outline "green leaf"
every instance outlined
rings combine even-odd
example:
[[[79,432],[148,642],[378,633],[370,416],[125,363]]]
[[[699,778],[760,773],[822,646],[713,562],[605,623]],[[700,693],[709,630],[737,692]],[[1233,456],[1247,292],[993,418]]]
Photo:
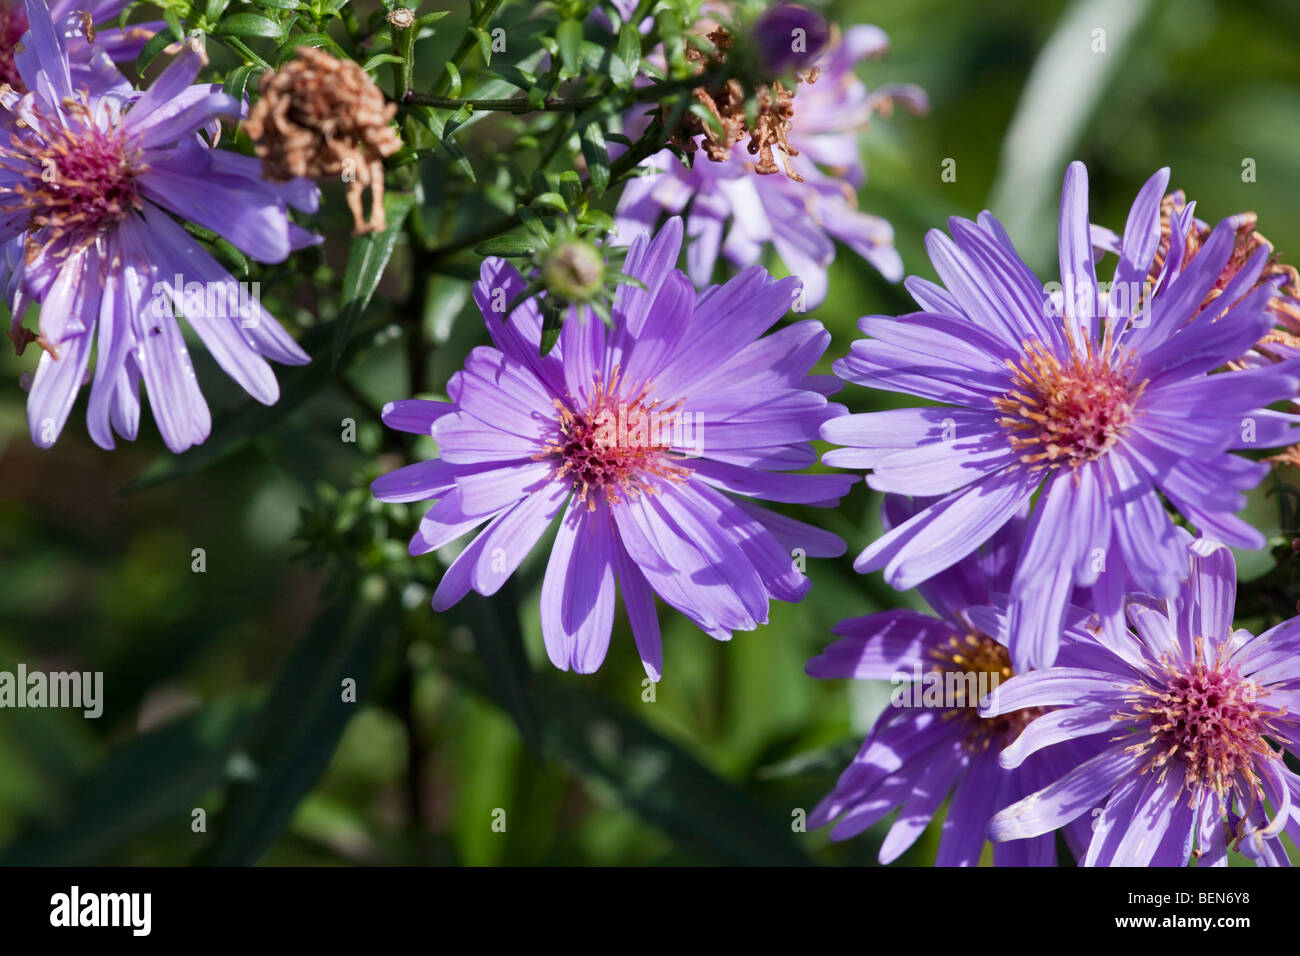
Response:
[[[517,602],[514,598],[514,581],[509,581],[494,600],[471,594],[457,605],[457,612],[473,634],[475,648],[493,695],[512,717],[528,749],[540,760],[543,752],[542,727],[536,699],[531,687],[531,675],[516,611]]]
[[[444,120],[434,108],[421,107],[412,111],[414,115],[419,116],[434,134],[440,146],[448,155],[454,168],[472,182],[476,182],[476,176],[467,156],[460,144],[455,141],[451,134],[468,119],[472,118],[467,107],[463,107],[448,120]]]
[[[579,218],[580,223],[591,227],[601,233],[609,233],[615,229],[615,222],[612,216],[603,210],[591,207],[583,211]]]
[[[492,55],[492,42],[490,34],[485,30],[476,26],[471,26],[468,31],[477,38],[484,64],[490,64]]]
[[[570,76],[577,76],[581,69],[582,61],[582,52],[583,30],[581,22],[577,20],[564,20],[559,25],[556,32],[556,38],[564,68]]]
[[[400,64],[404,62],[403,58],[394,54],[388,53],[382,53],[374,56],[367,60],[363,66],[363,71],[370,72],[380,65],[392,63]]]
[[[400,193],[387,193],[384,202],[386,225],[385,231],[364,235],[353,240],[343,278],[341,310],[336,325],[336,334],[331,364],[332,369],[337,368],[348,344],[354,327],[370,302],[391,256],[406,220],[414,205],[414,195]]]
[[[361,586],[368,596],[349,595],[322,609],[282,671],[250,730],[246,754],[252,765],[252,778],[232,784],[222,813],[208,826],[215,839],[200,861],[213,865],[253,865],[263,856],[288,825],[294,809],[325,771],[347,723],[363,703],[374,699],[373,678],[379,659],[398,630],[393,602],[383,600],[383,588]],[[344,700],[344,680],[355,681],[355,702]]]
[[[615,58],[611,63],[611,78],[619,87],[630,87],[635,79],[641,61],[641,36],[636,26],[630,23],[626,23],[620,28]]]
[[[237,37],[250,36],[278,39],[284,35],[284,28],[277,22],[263,15],[245,12],[235,14],[223,20],[218,24],[215,32],[220,36],[233,36]]]
[[[293,58],[297,49],[302,46],[326,49],[340,59],[348,56],[331,37],[321,33],[305,33],[291,36],[280,44],[277,53],[277,63],[282,64]]]
[[[553,349],[560,336],[563,322],[563,310],[549,298],[541,300],[543,319],[540,340],[540,355],[544,357]]]
[[[591,183],[598,195],[603,194],[610,184],[610,161],[602,129],[598,124],[593,123],[583,130],[581,136],[582,153],[589,169]]]
[[[310,398],[334,380],[329,362],[315,361],[306,366],[285,368],[277,371],[280,384],[280,398],[275,404],[268,406],[252,400],[218,417],[206,442],[178,455],[167,452],[159,455],[133,480],[124,487],[122,494],[136,494],[203,471],[221,462],[249,444],[256,436],[280,423]],[[309,355],[320,355],[329,337],[335,334],[334,325],[321,323],[308,330],[298,343]],[[368,342],[360,336],[355,336],[347,357],[349,361],[368,347]]]
[[[156,57],[168,46],[181,38],[180,33],[170,26],[166,26],[146,42],[136,60],[135,69],[138,74],[143,74]]]
[[[449,96],[453,98],[461,97],[462,83],[460,73],[456,65],[449,60],[445,64],[445,68],[446,72],[450,78]]]
[[[255,74],[259,76],[262,71],[256,65],[246,64],[236,68],[228,74],[223,85],[223,90],[235,99],[242,102],[247,93],[248,87]]]
[[[481,75],[493,75],[498,77],[513,86],[524,91],[530,90],[536,84],[536,75],[508,64],[498,64],[490,70],[483,70]]]
[[[564,197],[557,193],[552,191],[548,191],[540,194],[533,199],[532,205],[537,206],[547,206],[552,207],[561,212],[566,212],[568,207]]]
[[[812,861],[793,837],[790,821],[753,800],[742,788],[715,775],[711,770],[623,709],[573,685],[552,681],[540,693],[546,717],[553,722],[549,739],[556,751],[591,783],[610,789],[624,805],[712,863],[724,865],[811,865]]]
[[[712,865],[812,865],[812,861],[792,833],[790,819],[758,802],[737,785],[720,777],[682,748],[622,708],[571,681],[548,672],[535,675],[533,683],[542,714],[546,753],[560,756],[598,793],[607,794]],[[439,664],[453,677],[506,707],[499,690],[464,659],[446,658]]]
[[[535,250],[536,244],[518,235],[504,235],[490,240],[475,247],[474,252],[481,256],[497,256],[506,257],[531,255]]]
[[[190,833],[190,812],[198,798],[224,781],[227,763],[248,727],[259,696],[245,693],[223,697],[194,712],[133,737],[113,753],[85,780],[67,818],[59,821],[56,832],[26,834],[0,855],[0,865],[82,866],[107,860],[112,851],[151,829],[165,825],[175,832]]]

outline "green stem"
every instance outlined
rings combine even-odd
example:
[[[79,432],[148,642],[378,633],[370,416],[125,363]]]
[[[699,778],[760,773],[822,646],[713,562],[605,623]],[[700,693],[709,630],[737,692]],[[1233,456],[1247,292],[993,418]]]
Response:
[[[492,20],[502,5],[503,0],[484,0],[478,13],[471,21],[470,27],[454,51],[450,61],[460,70],[471,52],[478,47],[478,39],[472,30],[476,28],[480,30],[487,30]],[[445,95],[451,82],[450,74],[444,71],[437,81],[433,92],[435,96]]]
[[[268,71],[273,69],[270,63],[261,57],[236,37],[220,37],[221,41],[242,58],[246,65],[254,65]]]
[[[524,98],[466,99],[407,92],[403,100],[405,104],[425,106],[441,109],[457,110],[467,105],[477,111],[497,111],[518,114],[534,112],[577,112],[605,101],[605,96],[591,96],[568,99],[549,98],[538,105],[531,104]]]

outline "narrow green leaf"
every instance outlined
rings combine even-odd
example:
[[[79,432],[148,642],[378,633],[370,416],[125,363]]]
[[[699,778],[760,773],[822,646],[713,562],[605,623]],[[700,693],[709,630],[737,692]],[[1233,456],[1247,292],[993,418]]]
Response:
[[[614,796],[620,803],[711,865],[810,865],[814,862],[793,836],[790,819],[756,801],[738,785],[720,777],[677,744],[657,732],[623,708],[562,677],[546,672],[534,676],[533,684],[543,721],[546,753],[560,756],[592,787]],[[448,658],[440,664],[451,676],[506,707],[498,686],[484,679],[469,663]]]
[[[568,208],[567,204],[563,196],[558,193],[551,191],[538,194],[531,203],[535,206],[547,206],[552,207],[561,212],[566,212]]]
[[[278,39],[284,35],[284,28],[277,22],[263,15],[245,12],[235,14],[223,20],[218,24],[215,33],[220,36],[233,36],[237,37],[250,36]]]
[[[199,710],[135,736],[110,755],[84,782],[68,816],[58,822],[56,831],[26,833],[0,856],[0,865],[83,866],[106,861],[116,848],[161,824],[176,832],[189,832],[191,810],[202,793],[223,783],[226,765],[248,727],[259,697],[245,693],[219,699]]]
[[[297,805],[325,771],[346,726],[362,702],[373,699],[373,677],[377,663],[397,630],[393,604],[383,600],[382,595],[372,598],[349,595],[322,610],[282,671],[249,732],[247,754],[254,772],[250,780],[232,783],[223,812],[208,825],[214,841],[199,861],[213,865],[254,865],[284,832]],[[344,699],[343,686],[345,680],[355,681],[355,701]]]
[[[621,87],[631,86],[640,67],[641,53],[641,38],[638,28],[633,23],[624,23],[620,29],[614,62],[618,63],[622,71],[621,75],[617,75],[611,70],[611,79]]]
[[[404,62],[403,58],[394,54],[388,53],[382,53],[374,56],[367,60],[363,66],[363,70],[367,72],[371,72],[379,66],[392,63],[400,64]]]
[[[138,74],[143,74],[156,57],[168,46],[180,39],[180,33],[168,25],[152,37],[146,42],[136,60],[135,69]]]
[[[582,61],[582,52],[583,30],[581,22],[576,20],[564,20],[559,25],[556,32],[556,38],[564,68],[570,76],[576,76],[581,69]]]
[[[504,235],[490,240],[475,247],[474,252],[481,256],[499,256],[504,257],[532,255],[537,245],[520,236],[516,235]]]
[[[247,93],[249,85],[255,75],[260,75],[260,69],[254,65],[246,64],[236,68],[228,74],[223,85],[223,91],[235,99],[242,102]]]
[[[283,64],[292,58],[298,48],[304,46],[325,49],[337,57],[345,59],[347,55],[330,36],[320,33],[304,33],[291,36],[281,43],[277,52],[277,64]]]
[[[536,75],[508,64],[499,63],[490,70],[484,70],[482,75],[491,75],[496,76],[513,86],[524,91],[530,90],[536,84]]]
[[[581,136],[582,152],[588,167],[591,183],[598,195],[603,194],[610,184],[610,161],[602,129],[598,124],[593,123],[583,130]]]
[[[473,634],[475,650],[496,698],[513,719],[528,749],[540,760],[543,752],[542,726],[535,696],[531,687],[531,675],[516,612],[517,601],[513,599],[514,581],[508,581],[502,592],[490,599],[473,594],[459,602],[458,612]]]
[[[336,335],[330,367],[336,369],[349,342],[353,329],[370,302],[391,256],[406,220],[414,204],[414,198],[411,194],[389,193],[385,196],[384,207],[387,224],[384,232],[367,234],[353,240],[342,283],[342,305],[336,325]]]
[[[550,298],[541,300],[543,316],[543,321],[540,339],[540,355],[545,356],[553,349],[560,336],[563,322],[563,311]]]

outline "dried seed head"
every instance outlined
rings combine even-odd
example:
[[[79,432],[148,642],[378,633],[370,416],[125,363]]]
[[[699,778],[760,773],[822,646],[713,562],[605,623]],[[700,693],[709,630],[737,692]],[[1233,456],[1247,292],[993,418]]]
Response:
[[[268,179],[282,181],[300,177],[313,178],[340,176],[348,183],[348,203],[354,218],[355,232],[382,231],[386,226],[383,209],[383,159],[400,149],[401,139],[391,123],[398,109],[387,100],[368,74],[355,62],[336,58],[317,48],[299,47],[296,59],[276,71],[264,74],[260,83],[261,99],[252,107],[246,126]],[[369,186],[373,203],[368,224],[362,216],[362,193]]]
[[[410,9],[402,7],[395,9],[388,14],[386,18],[388,23],[392,26],[398,29],[409,29],[415,24],[415,13]]]
[[[688,115],[670,136],[670,143],[691,154],[702,147],[709,161],[721,163],[728,159],[734,145],[749,135],[748,153],[759,157],[753,168],[757,174],[768,175],[783,171],[794,181],[803,181],[788,161],[799,153],[787,140],[793,125],[795,89],[787,89],[779,79],[770,85],[759,85],[755,91],[756,115],[751,126],[746,114],[746,92],[739,80],[733,78],[714,88],[699,86],[692,90],[692,95],[710,114],[716,125],[712,125],[693,115]],[[706,36],[715,46],[715,54],[706,55],[692,47],[687,48],[687,60],[697,64],[702,71],[724,62],[731,47],[731,37],[726,29],[718,27]],[[814,83],[820,72],[815,68],[798,75],[798,82]],[[781,152],[781,161],[779,165],[774,150]],[[697,147],[696,136],[703,138]]]

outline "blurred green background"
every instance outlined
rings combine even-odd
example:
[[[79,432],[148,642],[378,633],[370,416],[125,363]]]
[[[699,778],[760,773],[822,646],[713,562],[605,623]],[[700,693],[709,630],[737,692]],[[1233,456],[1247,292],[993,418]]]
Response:
[[[307,371],[280,370],[286,398],[272,413],[253,408],[205,355],[195,364],[219,425],[208,446],[180,460],[166,454],[146,414],[140,440],[106,454],[86,437],[83,395],[55,449],[41,453],[27,438],[19,376],[35,369],[36,350],[0,361],[0,669],[103,670],[106,708],[98,721],[60,710],[0,710],[0,863],[563,864],[873,863],[884,826],[844,845],[798,829],[798,819],[828,790],[886,699],[888,688],[809,680],[802,664],[828,643],[836,620],[915,601],[851,570],[851,559],[877,530],[877,498],[859,484],[838,512],[806,514],[850,541],[844,560],[811,562],[814,591],[801,606],[773,605],[770,625],[717,644],[675,614],[663,613],[665,675],[651,699],[621,610],[606,665],[592,677],[553,672],[542,649],[537,603],[546,549],[539,548],[494,602],[470,601],[440,617],[427,606],[439,560],[404,555],[415,512],[374,506],[365,489],[372,478],[430,447],[401,444],[374,420],[382,402],[409,395],[412,374],[434,395],[484,333],[463,278],[429,275],[402,245],[364,321],[365,347],[336,375],[327,362],[338,302],[327,293],[348,255],[339,194],[327,191],[327,247],[256,275],[269,306],[322,358]],[[869,172],[860,207],[891,219],[907,270],[932,278],[922,236],[951,216],[994,211],[1040,276],[1054,280],[1056,208],[1065,162],[1078,157],[1090,167],[1093,220],[1120,230],[1134,193],[1155,168],[1166,164],[1207,221],[1251,209],[1283,260],[1300,263],[1300,59],[1300,9],[1292,2],[1090,0],[1078,3],[914,1],[830,3],[835,23],[877,23],[892,37],[891,55],[862,67],[866,83],[917,82],[931,95],[931,115],[879,118],[861,137]],[[814,313],[835,335],[826,363],[848,350],[859,315],[908,311],[911,300],[844,249],[832,267],[830,299]],[[429,203],[420,226],[446,234],[477,214],[481,200],[430,161],[422,175]],[[472,162],[510,147],[509,121],[491,122],[462,140]],[[461,34],[460,5],[419,52],[431,74]],[[408,369],[402,339],[415,331],[434,345],[427,368]],[[1250,514],[1271,535],[1278,534],[1277,503],[1258,494]],[[850,386],[839,398],[860,411],[894,401]],[[934,858],[934,827],[901,861],[925,865]],[[357,703],[340,705],[341,679],[357,681]],[[1273,566],[1264,554],[1242,567],[1246,577]],[[516,606],[526,659],[513,653]],[[1244,159],[1255,160],[1256,182],[1242,182]],[[940,178],[945,159],[955,160],[955,182]],[[1106,52],[1094,52],[1096,28],[1105,30]]]

